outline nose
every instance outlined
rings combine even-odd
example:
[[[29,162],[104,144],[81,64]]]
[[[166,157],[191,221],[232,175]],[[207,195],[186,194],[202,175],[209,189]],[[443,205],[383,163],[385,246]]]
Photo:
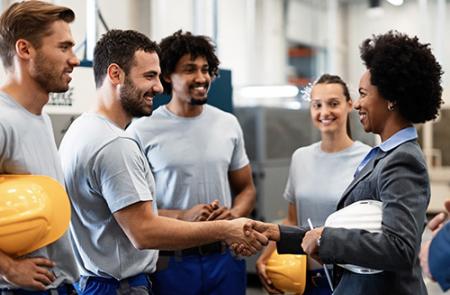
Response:
[[[163,90],[163,86],[160,80],[158,78],[157,81],[153,87],[152,88],[153,93],[158,94],[162,93],[164,89]]]
[[[194,81],[198,83],[202,83],[206,82],[209,76],[209,73],[205,73],[201,71],[203,70],[199,70],[195,72],[197,73],[196,74],[194,78]]]
[[[355,110],[359,110],[361,107],[360,103],[360,99],[357,99],[356,102],[355,100],[353,105]]]
[[[74,54],[73,53],[69,60],[69,64],[74,67],[78,66],[80,65],[80,61],[76,55]]]

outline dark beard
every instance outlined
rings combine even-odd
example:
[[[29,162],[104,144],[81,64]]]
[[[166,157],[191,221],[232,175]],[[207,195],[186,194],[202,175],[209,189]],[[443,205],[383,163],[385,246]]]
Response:
[[[207,102],[208,97],[207,96],[204,98],[196,99],[191,97],[190,101],[189,103],[194,106],[200,106],[206,104]],[[194,88],[200,86],[205,85],[208,94],[209,90],[209,83],[203,84],[196,83],[192,85],[191,84],[190,88]]]
[[[192,105],[197,106],[203,105],[207,103],[207,98],[197,99],[191,98],[190,102],[188,102]]]
[[[132,81],[126,76],[124,84],[120,91],[120,98],[121,104],[123,108],[127,113],[133,117],[137,117],[150,116],[152,113],[152,107],[150,110],[146,110],[144,101],[139,96],[139,92]]]

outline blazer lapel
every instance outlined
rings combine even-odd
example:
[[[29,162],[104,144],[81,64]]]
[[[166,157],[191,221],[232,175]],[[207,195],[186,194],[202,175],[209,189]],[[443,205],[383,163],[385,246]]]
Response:
[[[344,207],[344,203],[346,199],[355,186],[372,172],[378,161],[384,157],[387,153],[382,151],[381,149],[380,149],[375,157],[367,163],[357,176],[356,176],[350,184],[346,189],[342,195],[338,203],[337,208],[338,209],[340,209]]]

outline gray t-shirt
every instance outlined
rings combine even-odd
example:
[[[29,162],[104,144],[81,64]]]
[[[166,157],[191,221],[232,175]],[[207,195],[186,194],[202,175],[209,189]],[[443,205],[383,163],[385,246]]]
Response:
[[[47,114],[37,115],[29,112],[13,99],[4,93],[0,92],[0,174],[30,174],[47,175],[57,180],[64,186],[61,164],[59,160],[50,119]],[[30,257],[45,257],[55,262],[56,266],[52,270],[56,276],[56,280],[46,288],[54,288],[64,282],[71,283],[79,277],[67,231],[59,240],[28,255]],[[15,289],[16,287],[0,279],[0,288],[4,288]]]
[[[126,131],[140,143],[149,162],[156,181],[156,192],[158,208],[187,209],[201,203],[210,203],[217,198],[223,206],[231,207],[231,196],[228,176],[228,172],[242,168],[249,163],[245,150],[242,130],[236,118],[230,114],[208,105],[204,105],[202,113],[198,116],[189,118],[176,116],[164,106],[157,109],[152,116],[134,121]]]
[[[141,273],[150,273],[154,271],[158,253],[157,250],[139,250],[134,247],[114,218],[113,213],[117,211],[140,201],[149,201],[153,199],[154,191],[154,181],[146,160],[137,143],[126,135],[124,131],[114,124],[98,114],[90,113],[85,113],[73,122],[63,139],[60,148],[60,154],[67,188],[72,204],[71,235],[78,265],[82,276],[95,276],[119,279],[126,278]],[[157,206],[153,201],[155,215]]]
[[[328,153],[321,150],[321,142],[297,149],[293,154],[291,162],[289,176],[284,194],[284,198],[291,203],[296,205],[297,213],[297,219],[300,226],[308,226],[307,219],[310,218],[314,226],[322,226],[328,216],[336,210],[337,203],[345,189],[349,185],[353,178],[356,168],[370,149],[370,146],[364,144],[356,140],[351,146],[341,151],[333,153]]]

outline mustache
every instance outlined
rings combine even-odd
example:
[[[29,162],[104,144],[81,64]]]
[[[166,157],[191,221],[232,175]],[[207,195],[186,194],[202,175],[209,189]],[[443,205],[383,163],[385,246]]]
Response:
[[[158,94],[158,92],[152,91],[149,91],[145,92],[143,96],[149,96],[153,98]]]

